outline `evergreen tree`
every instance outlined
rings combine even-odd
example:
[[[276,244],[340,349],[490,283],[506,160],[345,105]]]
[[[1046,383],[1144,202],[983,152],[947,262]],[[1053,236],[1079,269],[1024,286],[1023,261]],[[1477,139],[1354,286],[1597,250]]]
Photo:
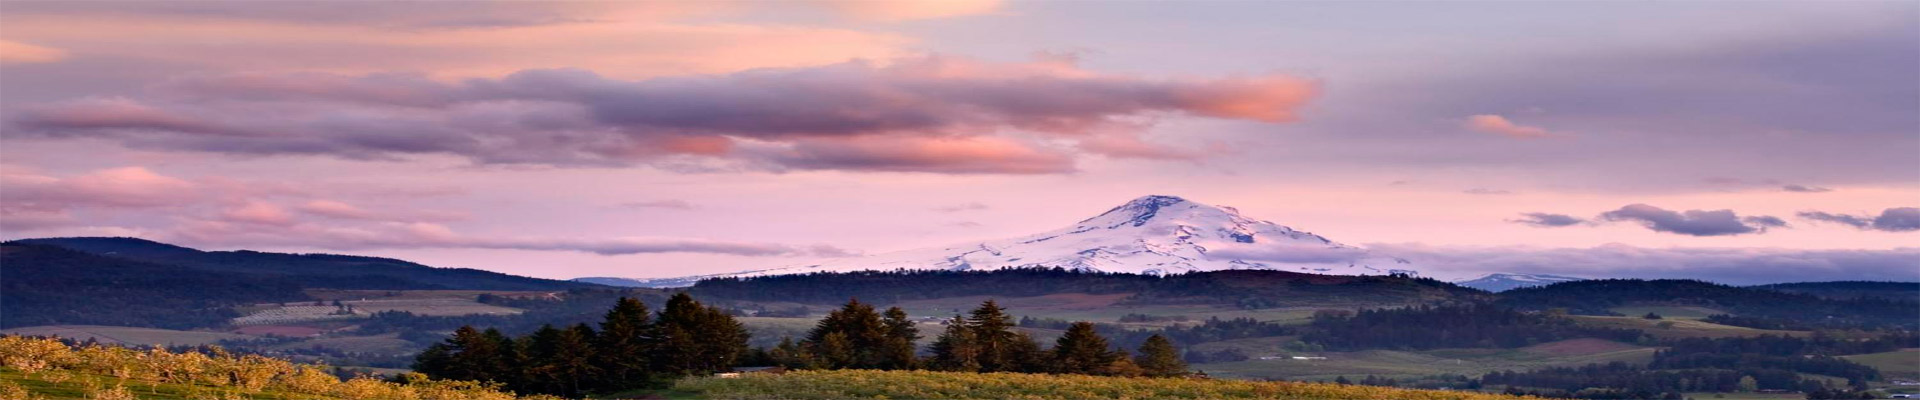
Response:
[[[742,325],[721,309],[703,305],[684,292],[670,298],[656,322],[657,346],[652,350],[657,371],[678,375],[700,375],[729,370],[746,351],[749,336]]]
[[[1139,348],[1139,354],[1135,360],[1135,364],[1141,368],[1146,376],[1165,377],[1182,376],[1187,374],[1188,365],[1180,358],[1178,351],[1170,340],[1158,333],[1148,337],[1144,344]]]
[[[811,354],[799,344],[795,342],[789,337],[785,337],[768,352],[773,364],[789,368],[811,368],[813,363]]]
[[[916,342],[921,336],[915,324],[904,311],[898,307],[891,307],[884,314],[884,323],[886,331],[885,341],[879,353],[880,362],[879,367],[883,369],[896,370],[914,369],[918,367],[917,349]]]
[[[1042,348],[1040,343],[1025,332],[1016,331],[1014,341],[1007,351],[1007,360],[1010,360],[1007,371],[1014,372],[1039,373],[1048,372],[1052,354]]]
[[[972,311],[967,321],[967,326],[973,330],[973,336],[979,347],[977,361],[982,372],[1015,371],[1020,370],[1019,360],[1011,356],[1019,341],[1018,334],[1012,329],[1015,325],[1012,318],[993,300],[987,300],[978,308]]]
[[[528,362],[526,391],[557,394],[576,398],[584,393],[584,383],[590,383],[597,379],[600,368],[592,362],[594,333],[585,323],[566,329],[557,329],[549,325],[544,326],[529,337],[527,349]]]
[[[1103,374],[1119,357],[1111,350],[1107,340],[1096,333],[1094,325],[1089,322],[1074,322],[1056,343],[1053,349],[1053,371],[1061,373],[1088,374]]]
[[[805,343],[823,364],[823,368],[837,369],[844,368],[866,369],[883,368],[886,363],[883,357],[886,353],[889,336],[893,327],[883,320],[871,305],[852,299],[840,309],[831,312],[810,331]],[[836,338],[829,342],[829,337],[838,334]]]
[[[442,379],[485,381],[515,383],[517,375],[511,364],[516,357],[512,342],[498,331],[491,329],[483,332],[470,326],[463,326],[455,330],[453,335],[443,342],[431,346],[416,358],[415,370]]]
[[[616,390],[643,386],[650,377],[650,351],[655,340],[648,310],[644,304],[637,299],[622,297],[617,302],[614,308],[606,314],[594,347],[594,363],[603,369],[604,374],[601,389]]]
[[[946,371],[971,372],[979,371],[981,367],[979,360],[981,347],[974,330],[964,318],[956,316],[948,322],[946,327],[930,347],[932,354],[930,363],[933,368]]]

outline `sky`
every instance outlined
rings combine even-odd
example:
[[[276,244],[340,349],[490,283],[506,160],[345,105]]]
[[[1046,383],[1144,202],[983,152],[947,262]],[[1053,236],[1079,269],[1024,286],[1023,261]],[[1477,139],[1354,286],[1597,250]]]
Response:
[[[1531,272],[1593,277],[1699,277],[1731,282],[1920,278],[1920,65],[1920,2],[1061,2],[796,0],[771,2],[0,2],[0,237],[133,236],[200,248],[360,254],[550,278],[590,276],[671,277],[801,265],[821,260],[1023,235],[1063,227],[1141,195],[1176,195],[1414,261],[1426,274],[1453,279],[1488,272]]]

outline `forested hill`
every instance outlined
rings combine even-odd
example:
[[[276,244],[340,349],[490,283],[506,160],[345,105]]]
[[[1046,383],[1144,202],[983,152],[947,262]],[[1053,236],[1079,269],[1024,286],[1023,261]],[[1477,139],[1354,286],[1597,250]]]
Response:
[[[1783,292],[1804,294],[1834,299],[1881,298],[1897,300],[1920,301],[1920,282],[1854,281],[1833,281],[1831,282],[1816,282],[1786,283],[1752,286],[1753,288]]]
[[[15,240],[7,244],[30,244],[55,246],[112,258],[184,267],[196,270],[274,276],[293,282],[304,288],[371,289],[557,290],[599,286],[587,283],[533,278],[465,268],[437,268],[396,259],[328,254],[294,254],[248,251],[204,251],[136,238],[79,237]]]
[[[1872,297],[1852,299],[1831,299],[1811,295],[1763,289],[1730,286],[1695,280],[1602,279],[1559,283],[1548,286],[1518,289],[1500,293],[1498,302],[1511,307],[1536,310],[1563,308],[1575,314],[1612,315],[1611,308],[1639,304],[1696,305],[1725,311],[1739,317],[1743,321],[1723,321],[1745,326],[1773,325],[1777,328],[1791,324],[1803,328],[1819,326],[1897,326],[1910,328],[1920,325],[1912,316],[1920,314],[1920,302]]]
[[[1161,276],[1073,271],[1060,268],[1020,268],[983,271],[875,271],[703,279],[690,289],[700,295],[726,299],[838,303],[851,297],[884,303],[905,300],[984,295],[1016,297],[1066,293],[1110,294],[1132,293],[1126,302],[1170,304],[1234,304],[1248,308],[1259,308],[1337,303],[1399,303],[1479,299],[1489,297],[1487,293],[1430,279],[1401,276],[1338,276],[1262,270],[1226,270]]]
[[[54,246],[8,243],[0,247],[0,328],[49,324],[89,324],[172,328],[179,329],[221,323],[238,315],[230,309],[234,305],[307,299],[297,283],[278,277],[207,271],[90,254]]]

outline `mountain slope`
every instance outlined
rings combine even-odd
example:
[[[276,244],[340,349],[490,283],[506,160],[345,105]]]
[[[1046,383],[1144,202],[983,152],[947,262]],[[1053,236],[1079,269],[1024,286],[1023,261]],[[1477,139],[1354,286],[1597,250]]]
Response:
[[[1814,282],[1786,283],[1752,286],[1752,288],[1810,295],[1833,299],[1882,298],[1891,300],[1914,301],[1920,300],[1920,282],[1848,281],[1834,281],[1832,282]]]
[[[1500,292],[1525,287],[1543,286],[1561,282],[1585,280],[1581,278],[1553,275],[1539,274],[1494,273],[1478,278],[1453,282],[1458,285],[1494,292]]]
[[[298,284],[286,278],[210,271],[96,255],[54,246],[8,243],[0,246],[0,327],[58,324],[88,324],[168,328],[179,329],[218,324],[237,315],[228,307],[243,304],[307,300]]]
[[[432,267],[396,259],[328,254],[295,254],[246,251],[204,251],[136,238],[53,238],[16,240],[8,243],[56,246],[102,256],[150,263],[188,267],[198,270],[281,277],[309,288],[362,289],[460,289],[483,290],[562,290],[570,288],[597,286],[589,283],[532,278],[474,269]]]
[[[1187,272],[1243,269],[1278,270],[1322,274],[1353,275],[1384,275],[1392,273],[1414,273],[1407,261],[1373,254],[1361,248],[1340,244],[1318,235],[1243,216],[1233,208],[1206,205],[1171,196],[1144,196],[1065,228],[1027,236],[835,260],[809,266],[782,268],[733,274],[743,276],[898,269],[959,271],[1041,267],[1089,271],[1161,275]]]

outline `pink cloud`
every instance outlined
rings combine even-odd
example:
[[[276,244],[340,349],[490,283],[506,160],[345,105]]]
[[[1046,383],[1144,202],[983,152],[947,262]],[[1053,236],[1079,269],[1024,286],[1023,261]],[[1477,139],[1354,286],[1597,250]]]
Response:
[[[11,205],[65,208],[76,206],[128,207],[152,207],[172,205],[198,198],[201,194],[195,184],[177,178],[161,175],[142,167],[124,167],[96,171],[68,178],[44,175],[18,168],[0,171],[0,187],[7,188],[0,197]]]
[[[785,168],[907,172],[1029,174],[1061,173],[1074,171],[1073,160],[1069,155],[1031,143],[995,137],[975,136],[949,137],[878,136],[874,137],[805,139],[782,151],[775,152],[767,157]]]
[[[1482,132],[1502,135],[1510,137],[1527,139],[1534,138],[1543,138],[1557,135],[1540,127],[1521,125],[1517,124],[1502,116],[1487,114],[1470,116],[1464,125],[1469,129]]]
[[[444,83],[416,75],[343,76],[322,74],[213,76],[181,79],[160,86],[150,99],[88,99],[30,109],[11,122],[24,133],[49,137],[99,136],[146,148],[242,154],[319,154],[354,159],[388,159],[427,154],[457,155],[481,163],[614,166],[694,159],[781,169],[822,169],[956,173],[1056,173],[1074,171],[1074,151],[1035,144],[1056,139],[1081,141],[1081,150],[1110,156],[1155,159],[1193,159],[1202,154],[1143,142],[1130,132],[1149,127],[1154,117],[1178,115],[1275,123],[1291,121],[1316,90],[1313,82],[1285,76],[1199,80],[1163,80],[1099,74],[1058,58],[1027,63],[992,63],[953,57],[932,56],[881,62],[855,61],[817,67],[760,69],[725,75],[699,75],[634,81],[611,79],[583,70],[530,70],[497,79]]]
[[[222,218],[229,221],[244,223],[283,226],[295,224],[294,216],[284,209],[272,204],[261,202],[250,202],[241,206],[229,210],[221,214]]]
[[[64,50],[7,40],[0,40],[0,65],[7,64],[22,64],[58,62],[68,58],[68,52]]]
[[[817,0],[820,4],[849,17],[866,20],[889,22],[985,15],[998,11],[1003,2],[999,0],[925,0],[901,1],[837,0]]]

